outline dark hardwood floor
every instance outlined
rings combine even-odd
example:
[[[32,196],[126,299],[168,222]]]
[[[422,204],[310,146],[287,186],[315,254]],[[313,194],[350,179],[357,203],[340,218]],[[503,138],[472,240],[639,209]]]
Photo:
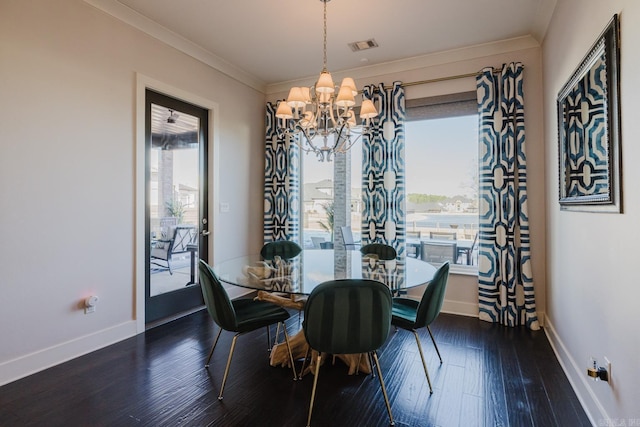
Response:
[[[218,402],[217,397],[232,337],[232,333],[223,333],[208,371],[202,367],[216,331],[205,310],[157,327],[135,337],[4,386],[0,388],[0,426],[305,426],[313,376],[294,382],[289,369],[268,366],[265,330],[239,337],[223,402]],[[392,332],[386,344],[379,354],[396,424],[403,426],[584,426],[591,425],[560,367],[543,332],[506,328],[466,317],[441,314],[432,327],[445,362],[441,365],[425,329],[420,333],[434,387],[434,393],[430,395],[413,336],[405,331]],[[317,426],[382,426],[389,424],[377,379],[365,375],[347,376],[347,367],[338,361],[335,365],[326,364],[321,369],[312,425]],[[297,311],[289,321],[290,334],[299,328]]]

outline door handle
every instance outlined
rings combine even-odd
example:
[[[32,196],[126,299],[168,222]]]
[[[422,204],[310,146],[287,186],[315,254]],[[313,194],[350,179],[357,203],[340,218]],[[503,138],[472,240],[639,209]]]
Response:
[[[202,236],[208,236],[210,233],[210,231],[206,230],[202,230],[201,233]]]

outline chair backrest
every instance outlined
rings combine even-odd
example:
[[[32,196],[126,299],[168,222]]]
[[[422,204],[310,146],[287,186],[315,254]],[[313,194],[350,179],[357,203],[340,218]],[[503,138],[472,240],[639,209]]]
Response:
[[[383,260],[394,260],[397,256],[397,252],[392,246],[380,243],[371,243],[362,247],[360,250],[363,255],[375,255],[378,259]]]
[[[261,249],[260,253],[263,259],[267,260],[271,260],[278,256],[283,259],[290,259],[298,255],[302,250],[300,246],[296,242],[283,240],[281,241],[277,241],[266,243]]]
[[[377,281],[362,279],[345,279],[325,282],[316,287],[309,296],[305,305],[305,312],[303,326],[304,334],[309,345],[317,351],[335,354],[354,354],[372,351],[377,349],[384,343],[388,336],[390,327],[392,302],[390,290],[387,286]]]
[[[171,249],[171,253],[181,253],[187,251],[187,246],[193,244],[197,244],[198,235],[197,228],[193,225],[176,225]]]
[[[421,244],[421,259],[426,262],[438,264],[447,262],[455,263],[458,254],[457,249],[457,243],[454,241],[450,242],[435,242],[423,241]]]
[[[209,265],[204,260],[199,260],[199,279],[202,292],[207,309],[214,322],[224,330],[233,331],[237,330],[237,321],[235,311],[226,291]]]
[[[440,312],[442,307],[449,275],[449,262],[445,262],[436,272],[433,278],[426,288],[418,307],[416,317],[415,328],[417,329],[429,325],[435,320]]]
[[[345,246],[351,246],[355,245],[355,242],[353,237],[352,230],[350,226],[341,226],[340,228],[342,233],[343,241]]]
[[[457,232],[445,232],[431,231],[430,233],[430,237],[431,239],[452,240],[457,240]]]

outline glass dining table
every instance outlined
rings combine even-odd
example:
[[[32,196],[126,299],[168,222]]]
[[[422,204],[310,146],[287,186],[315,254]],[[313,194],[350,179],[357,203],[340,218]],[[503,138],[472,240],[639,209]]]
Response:
[[[407,289],[428,283],[434,276],[436,269],[432,264],[410,257],[399,258],[389,261],[379,260],[372,256],[364,255],[358,250],[330,249],[305,249],[296,257],[289,259],[276,258],[272,260],[264,260],[259,254],[249,255],[231,259],[215,264],[213,268],[219,279],[225,283],[260,291],[285,293],[295,295],[309,295],[317,285],[326,281],[338,279],[360,278],[376,280],[386,284],[394,295]]]
[[[408,289],[425,284],[431,281],[436,271],[436,267],[419,259],[404,257],[389,261],[379,260],[372,256],[364,255],[358,250],[332,249],[305,249],[298,255],[290,259],[276,258],[272,260],[265,260],[258,254],[244,256],[227,260],[214,265],[213,269],[221,282],[258,291],[256,298],[300,311],[304,308],[305,296],[310,294],[316,286],[326,281],[338,279],[363,278],[380,281],[389,287],[394,296]],[[368,358],[357,355],[335,355],[349,366],[349,375],[359,372],[370,373],[371,369]],[[303,333],[300,331],[289,339],[294,360],[306,357],[308,346]],[[273,366],[289,367],[289,357],[285,345],[281,343],[273,346],[269,362]],[[311,363],[300,377],[314,368]]]

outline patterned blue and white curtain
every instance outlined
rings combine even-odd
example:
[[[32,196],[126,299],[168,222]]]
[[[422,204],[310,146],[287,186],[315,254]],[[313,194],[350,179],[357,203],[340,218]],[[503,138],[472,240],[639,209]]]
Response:
[[[278,136],[277,128],[279,120],[275,117],[276,105],[267,102],[265,124],[266,122],[264,205],[264,242],[287,240],[298,242],[300,238],[300,220],[299,209],[300,203],[299,148],[294,142]]]
[[[536,311],[532,274],[527,199],[527,185],[523,93],[523,67],[521,63],[512,63],[504,66],[500,75],[495,75],[492,68],[485,68],[477,77],[477,95],[480,119],[479,152],[480,207],[479,216],[479,319],[510,326],[524,325],[534,330],[540,329]]]
[[[405,254],[405,164],[404,157],[405,135],[404,124],[406,116],[404,89],[400,82],[394,82],[390,89],[381,84],[377,87],[370,85],[363,88],[363,96],[372,100],[380,113],[373,121],[375,131],[371,137],[363,137],[362,148],[362,166],[363,170],[362,195],[363,208],[362,215],[362,245],[373,242],[383,243],[393,246],[401,259]]]

